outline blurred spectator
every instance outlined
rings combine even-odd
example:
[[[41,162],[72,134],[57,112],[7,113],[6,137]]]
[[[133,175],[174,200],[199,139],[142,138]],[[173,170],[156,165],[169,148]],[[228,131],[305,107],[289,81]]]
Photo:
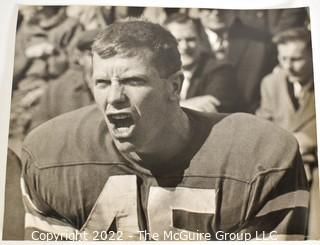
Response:
[[[50,119],[64,113],[93,103],[93,96],[91,91],[93,86],[91,78],[92,68],[91,46],[95,37],[98,32],[98,30],[85,31],[80,37],[77,44],[77,48],[79,52],[79,65],[74,65],[63,75],[57,80],[50,83],[41,98],[39,105],[32,118],[32,124],[31,129]]]
[[[163,24],[167,17],[167,15],[164,8],[146,7],[143,13],[143,17],[155,23]]]
[[[188,15],[176,13],[171,15],[164,23],[169,31],[175,36],[178,42],[178,46],[181,57],[184,79],[182,86],[180,95],[181,99],[181,105],[183,106],[208,112],[212,112],[216,111],[223,112],[232,112],[237,111],[240,100],[235,83],[234,72],[232,69],[231,65],[223,61],[219,61],[202,52],[204,50],[201,46],[199,31],[202,27],[200,22],[187,16]]]
[[[277,45],[278,53],[279,65],[275,68],[273,72],[266,76],[263,80],[261,88],[261,105],[256,114],[273,122],[295,134],[300,146],[302,156],[307,155],[314,152],[316,147],[316,131],[315,112],[314,89],[312,63],[311,44],[310,35],[305,28],[295,28],[282,32],[274,37],[274,40]]]
[[[83,26],[84,30],[92,30],[105,27],[108,23],[109,25],[111,21],[111,5],[110,7],[104,6],[95,6],[75,5],[70,5],[72,6],[68,6],[66,11],[68,16],[78,20],[81,25]]]
[[[76,20],[67,17],[65,11],[65,7],[53,6],[23,6],[20,11],[23,16],[23,20],[17,32],[16,39],[15,59],[13,85],[14,90],[12,98],[10,132],[10,137],[15,139],[16,144],[22,140],[30,125],[31,116],[47,84],[47,82],[60,76],[66,71],[69,65],[69,60],[68,55],[73,53],[76,37],[81,30],[80,26]]]
[[[112,6],[113,20],[114,21],[128,17],[140,17],[142,14],[143,16],[143,12],[145,9],[145,7],[138,7],[120,6],[114,6],[113,8]]]
[[[42,7],[23,7],[21,11],[24,19],[17,33],[16,42],[15,67],[14,72],[14,82],[17,83],[24,79],[28,82],[36,78],[46,80],[57,77],[63,73],[68,67],[68,51],[72,52],[72,48],[75,46],[74,37],[78,30],[79,32],[79,25],[77,21],[71,18],[67,18],[64,7],[54,6],[46,6]]]
[[[300,150],[305,167],[307,178],[311,184],[311,194],[309,223],[309,239],[319,239],[320,225],[319,213],[320,209],[319,204],[319,187],[312,182],[314,177],[318,180],[317,155],[316,123],[315,106],[315,100],[313,74],[311,42],[311,36],[309,31],[304,27],[288,29],[286,25],[283,30],[276,34],[273,40],[277,46],[279,65],[275,68],[273,72],[266,76],[263,80],[261,88],[261,105],[256,114],[261,117],[269,120],[292,133],[296,138],[299,144]]]
[[[258,106],[260,99],[260,83],[263,76],[270,72],[274,64],[269,52],[271,47],[271,43],[267,41],[264,33],[243,24],[236,18],[236,11],[232,10],[210,9],[200,9],[200,16],[208,37],[209,42],[213,52],[217,59],[226,59],[235,67],[237,82],[234,87],[238,88],[241,95],[244,100],[245,107],[245,111],[253,113]]]

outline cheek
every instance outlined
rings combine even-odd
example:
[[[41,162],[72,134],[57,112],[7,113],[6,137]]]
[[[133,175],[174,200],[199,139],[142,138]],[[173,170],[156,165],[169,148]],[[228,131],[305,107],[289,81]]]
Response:
[[[287,60],[279,58],[279,63],[282,68],[287,69],[288,69],[289,65],[289,62]]]
[[[131,102],[139,107],[144,108],[148,108],[149,106],[154,104],[154,103],[157,99],[158,94],[154,91],[156,90],[143,89],[143,91],[138,91],[130,96],[131,100]]]
[[[145,117],[149,117],[149,119],[151,119],[150,115],[158,114],[156,113],[162,114],[163,109],[162,109],[166,102],[166,98],[165,93],[161,92],[164,88],[155,88],[151,89],[143,89],[143,91],[134,91],[137,93],[131,94],[130,99],[131,105],[135,107],[140,116]]]
[[[306,68],[306,62],[302,61],[300,62],[298,62],[294,63],[293,68],[294,66],[294,70],[298,72],[300,71],[304,71]]]
[[[197,47],[196,42],[192,42],[188,43],[189,48],[195,50]]]
[[[99,107],[104,108],[106,103],[107,93],[105,90],[98,89],[94,87],[93,86],[93,90],[94,98],[96,102],[99,106]]]

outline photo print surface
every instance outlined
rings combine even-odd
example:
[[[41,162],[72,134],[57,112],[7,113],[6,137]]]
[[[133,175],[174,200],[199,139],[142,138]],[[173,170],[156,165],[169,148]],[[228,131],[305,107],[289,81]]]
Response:
[[[136,240],[141,241],[183,241],[314,240],[320,237],[319,183],[317,153],[315,101],[309,8],[242,10],[203,8],[172,8],[76,5],[60,6],[34,6],[20,5],[17,20],[5,192],[3,240],[64,241]]]

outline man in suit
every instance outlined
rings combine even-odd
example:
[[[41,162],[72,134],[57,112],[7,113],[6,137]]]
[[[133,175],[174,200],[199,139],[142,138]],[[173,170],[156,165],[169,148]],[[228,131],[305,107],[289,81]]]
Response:
[[[258,107],[260,99],[260,84],[262,77],[270,72],[275,63],[276,57],[270,57],[270,52],[271,46],[265,34],[252,27],[245,25],[238,19],[234,10],[210,9],[200,9],[200,17],[202,22],[205,27],[205,31],[212,51],[217,59],[226,60],[234,66],[236,77],[235,85],[238,89],[244,101],[245,106],[244,111],[249,112],[254,112]]]
[[[291,132],[296,138],[299,144],[307,176],[311,185],[310,215],[309,220],[309,235],[312,229],[317,229],[319,235],[319,187],[317,183],[318,178],[317,158],[316,151],[317,149],[316,128],[315,100],[312,62],[311,41],[310,32],[301,26],[300,28],[294,28],[282,31],[274,36],[273,40],[277,46],[279,65],[268,75],[263,79],[261,87],[261,105],[256,114],[259,116],[272,121],[279,126]]]
[[[281,33],[275,36],[274,40],[277,45],[279,64],[273,71],[263,79],[261,89],[261,106],[257,111],[257,115],[272,121],[281,127],[293,133],[300,144],[300,149],[303,155],[315,151],[316,145],[316,131],[314,91],[311,46],[309,32],[302,28],[296,28]]]
[[[181,57],[184,79],[180,95],[181,100],[180,104],[185,107],[190,107],[199,110],[209,112],[232,112],[239,111],[241,99],[235,84],[234,68],[230,64],[225,61],[218,60],[204,52],[204,48],[200,39],[200,33],[203,28],[200,22],[187,16],[184,14],[178,13],[170,16],[164,23],[169,31],[174,35],[178,42],[178,47]]]

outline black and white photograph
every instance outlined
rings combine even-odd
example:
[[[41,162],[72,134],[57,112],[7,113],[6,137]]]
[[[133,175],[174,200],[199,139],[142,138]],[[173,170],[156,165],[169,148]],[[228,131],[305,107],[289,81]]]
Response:
[[[17,15],[9,124],[8,147],[6,164],[2,240],[56,241],[284,241],[320,240],[320,209],[313,48],[311,25],[310,8],[306,7],[263,9],[240,9],[103,5],[19,5]]]

